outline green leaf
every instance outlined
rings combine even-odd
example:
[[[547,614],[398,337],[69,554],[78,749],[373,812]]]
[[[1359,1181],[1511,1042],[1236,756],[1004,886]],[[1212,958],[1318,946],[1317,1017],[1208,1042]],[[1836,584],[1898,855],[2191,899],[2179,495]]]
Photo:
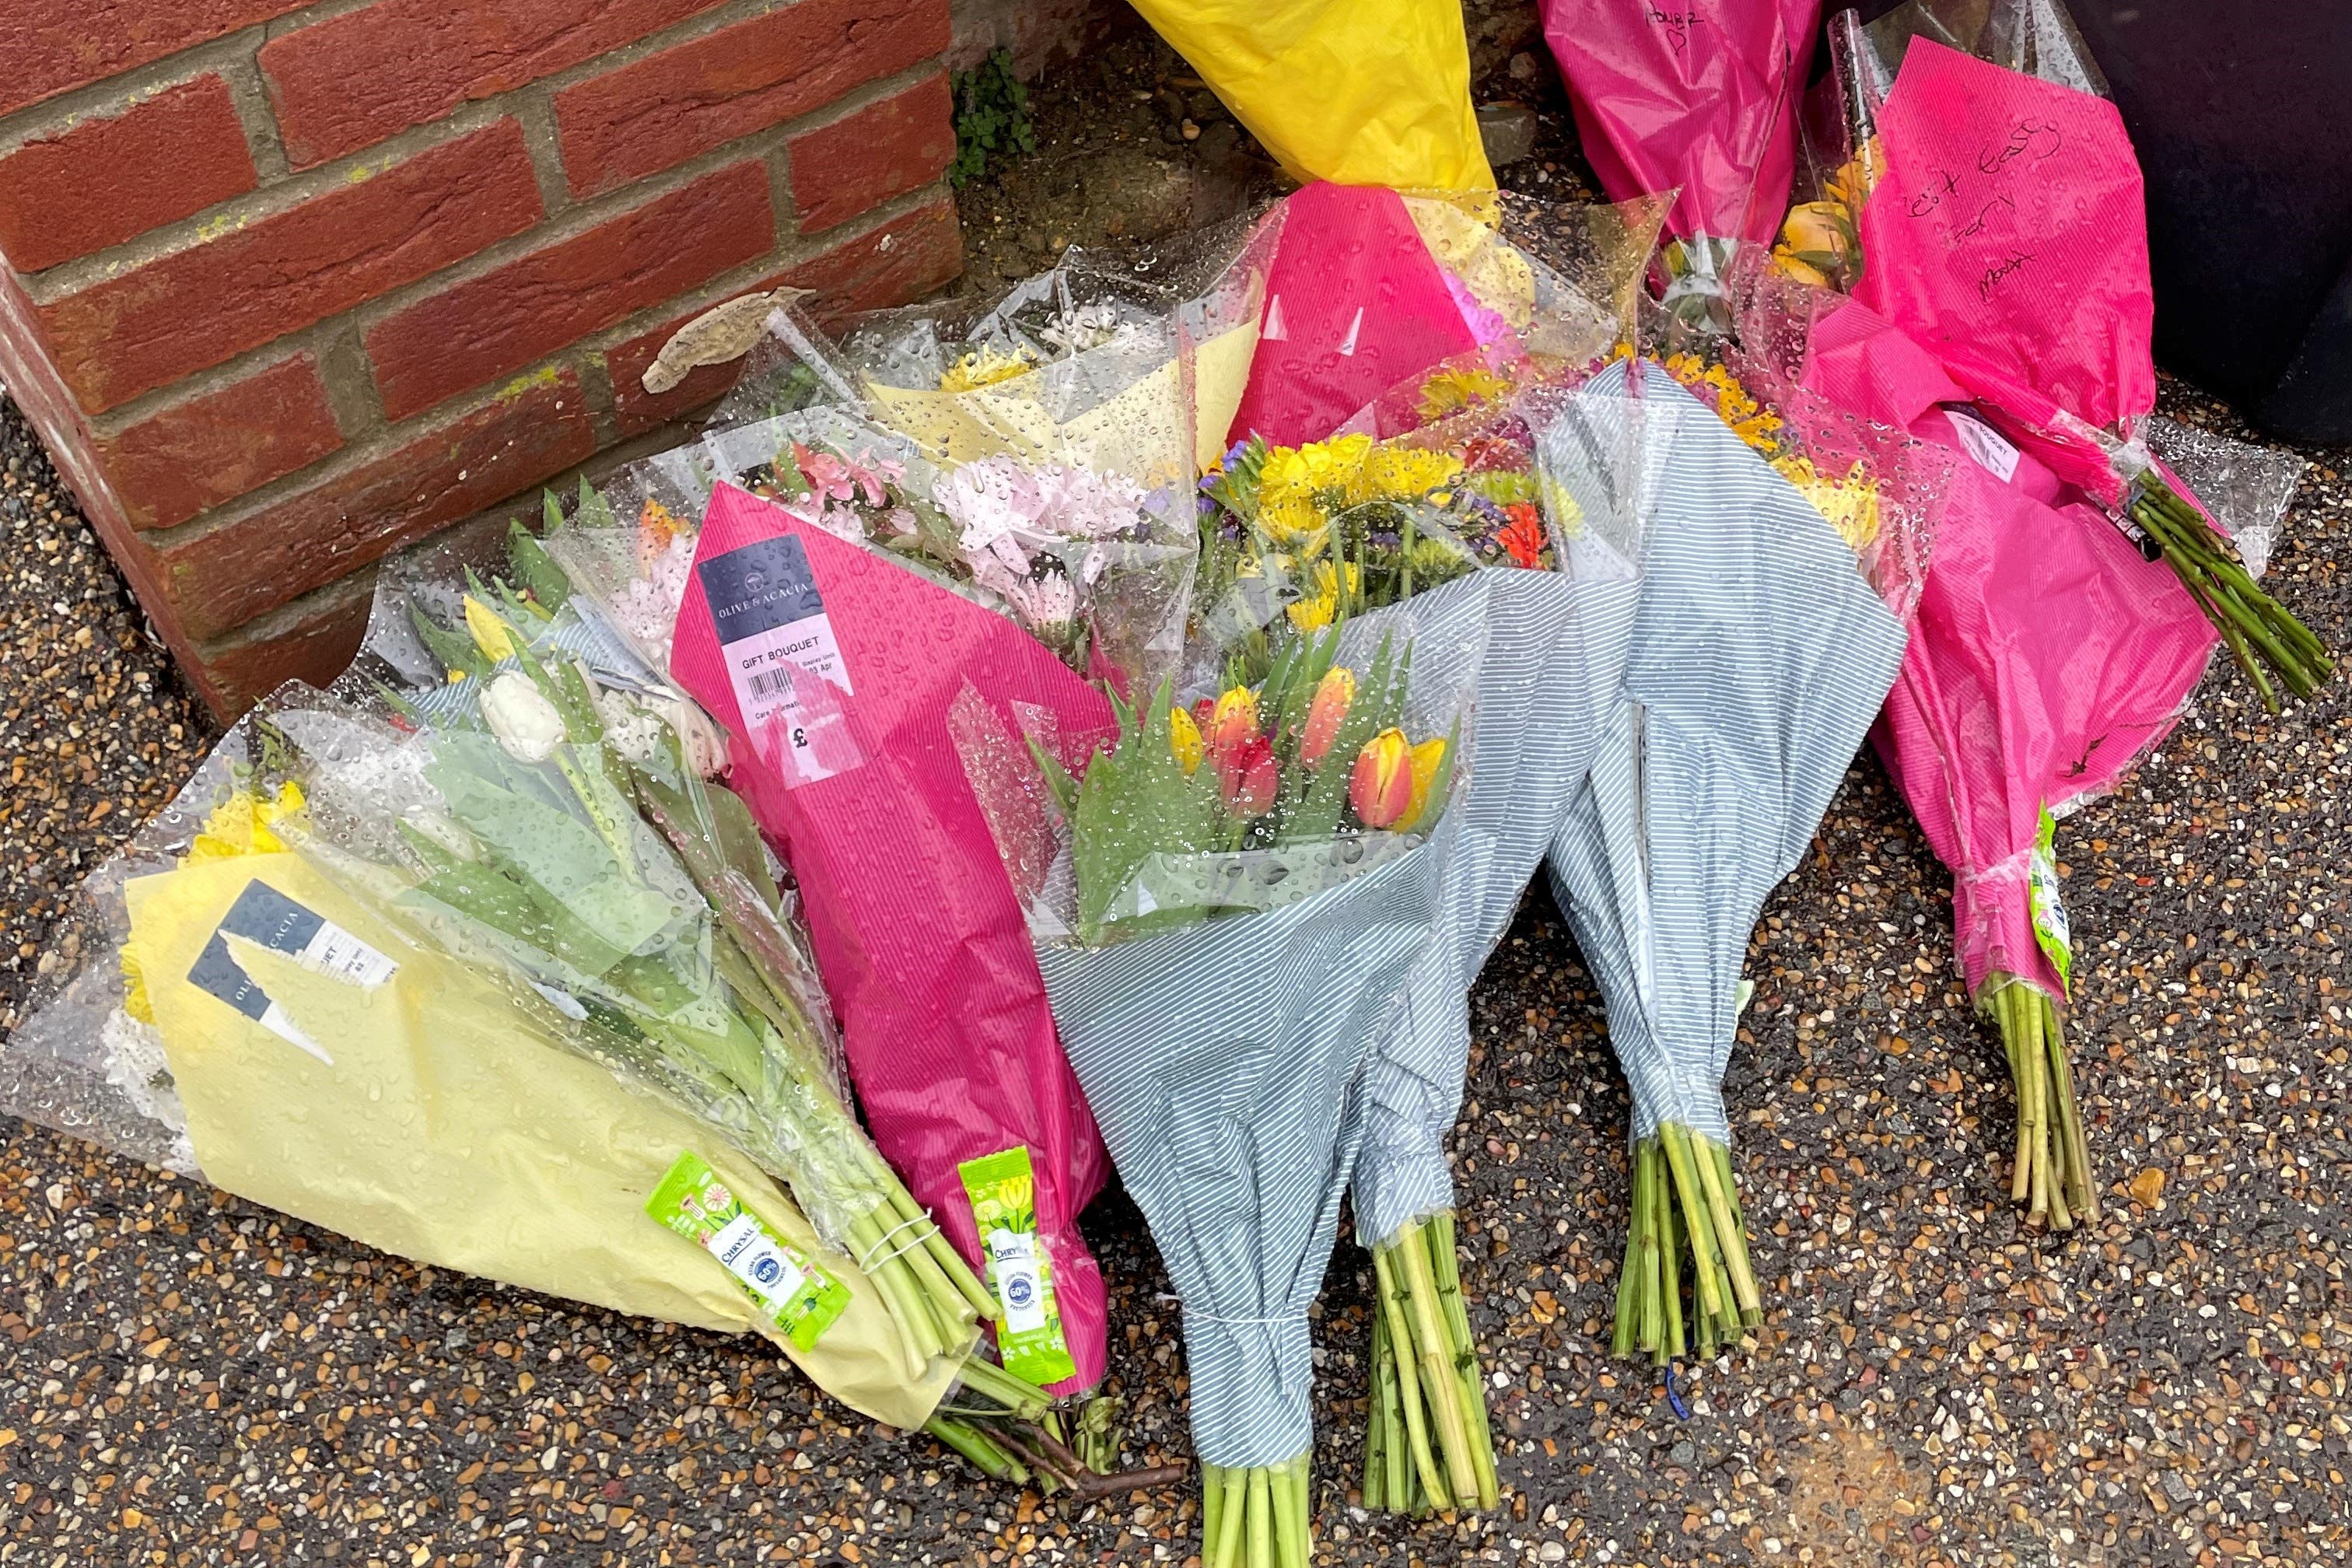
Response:
[[[492,666],[467,633],[449,631],[436,625],[412,598],[408,605],[412,624],[427,648],[446,670],[456,670],[466,676],[478,677],[488,673]]]
[[[579,524],[593,528],[610,529],[619,526],[615,515],[602,495],[584,478],[581,479],[574,521]]]
[[[542,489],[542,533],[551,537],[560,531],[565,525],[566,521],[558,500],[551,489]]]
[[[550,613],[561,609],[571,595],[570,577],[519,520],[510,522],[509,533],[509,557],[518,580],[539,606]]]

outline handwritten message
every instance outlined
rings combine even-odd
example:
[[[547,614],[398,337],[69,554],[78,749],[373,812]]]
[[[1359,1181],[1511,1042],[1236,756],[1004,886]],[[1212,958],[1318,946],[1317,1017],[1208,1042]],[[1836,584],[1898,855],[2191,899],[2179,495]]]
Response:
[[[2107,101],[1918,39],[1912,42],[1878,121],[1885,173],[1861,216],[1864,272],[1856,294],[1865,305],[1903,326],[1986,395],[2003,384],[2028,389],[2100,426],[2152,405],[2154,382],[2147,351],[2152,321],[2140,172],[2118,114]]]

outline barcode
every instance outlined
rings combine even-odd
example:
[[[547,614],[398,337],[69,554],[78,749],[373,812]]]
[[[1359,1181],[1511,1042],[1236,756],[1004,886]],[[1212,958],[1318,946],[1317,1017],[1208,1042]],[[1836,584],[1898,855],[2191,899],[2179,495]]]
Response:
[[[330,922],[312,939],[298,960],[304,967],[334,979],[371,989],[388,981],[397,973],[397,964],[367,943]]]
[[[772,669],[750,671],[745,676],[745,688],[753,698],[790,698],[793,690],[792,682],[795,672],[789,667],[779,667]]]

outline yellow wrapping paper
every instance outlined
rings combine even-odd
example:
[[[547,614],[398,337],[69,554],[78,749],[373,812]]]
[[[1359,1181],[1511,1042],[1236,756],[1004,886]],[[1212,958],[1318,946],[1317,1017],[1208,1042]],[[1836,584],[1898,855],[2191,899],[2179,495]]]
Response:
[[[1174,47],[1293,177],[1300,180],[1448,190],[1489,188],[1495,182],[1484,153],[1470,95],[1470,67],[1460,0],[1135,0],[1136,8]]]
[[[898,1427],[919,1427],[954,1381],[957,1363],[936,1359],[920,1385],[908,1386],[896,1330],[876,1289],[851,1263],[822,1247],[791,1199],[718,1136],[568,1049],[485,972],[407,943],[296,855],[267,853],[191,862],[127,884],[130,942],[189,1121],[189,1139],[206,1178],[236,1194],[402,1257],[637,1315],[725,1331],[761,1331],[824,1390],[872,1417]],[[700,1153],[784,1239],[818,1258],[853,1289],[852,1304],[807,1352],[787,1342],[718,1262],[645,1214],[644,1202],[683,1150]],[[341,928],[400,965],[393,978],[372,988],[322,973],[240,935],[225,936],[229,954],[291,1024],[331,1058],[331,1066],[190,980],[190,972],[231,907],[256,879]]]
[[[1058,421],[1047,404],[1046,387],[1060,367],[1049,366],[963,392],[900,388],[868,381],[865,390],[877,417],[916,441],[937,460],[958,464],[1003,453],[1036,462],[1058,462],[1125,476],[1147,488],[1186,483],[1223,457],[1224,436],[1242,400],[1258,337],[1254,319],[1201,342],[1193,353],[1192,418],[1186,418],[1181,363],[1172,358],[1086,413]]]

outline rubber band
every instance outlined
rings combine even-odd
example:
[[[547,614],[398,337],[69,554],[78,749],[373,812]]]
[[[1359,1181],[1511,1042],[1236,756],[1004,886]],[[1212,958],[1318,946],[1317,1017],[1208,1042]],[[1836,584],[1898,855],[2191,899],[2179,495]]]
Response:
[[[1686,1422],[1690,1416],[1690,1412],[1682,1398],[1677,1387],[1675,1364],[1670,1362],[1664,1369],[1665,1374],[1664,1386],[1669,1404],[1677,1417]]]
[[[927,1243],[929,1232],[936,1229],[927,1210],[919,1215],[904,1220],[877,1237],[866,1255],[859,1258],[860,1270],[871,1275],[878,1266],[910,1253]],[[927,1228],[905,1245],[885,1251],[893,1237],[912,1226],[922,1226]]]
[[[1188,1319],[1225,1326],[1280,1327],[1305,1321],[1306,1314],[1302,1312],[1280,1317],[1254,1318],[1220,1316],[1184,1307],[1183,1311]]]

